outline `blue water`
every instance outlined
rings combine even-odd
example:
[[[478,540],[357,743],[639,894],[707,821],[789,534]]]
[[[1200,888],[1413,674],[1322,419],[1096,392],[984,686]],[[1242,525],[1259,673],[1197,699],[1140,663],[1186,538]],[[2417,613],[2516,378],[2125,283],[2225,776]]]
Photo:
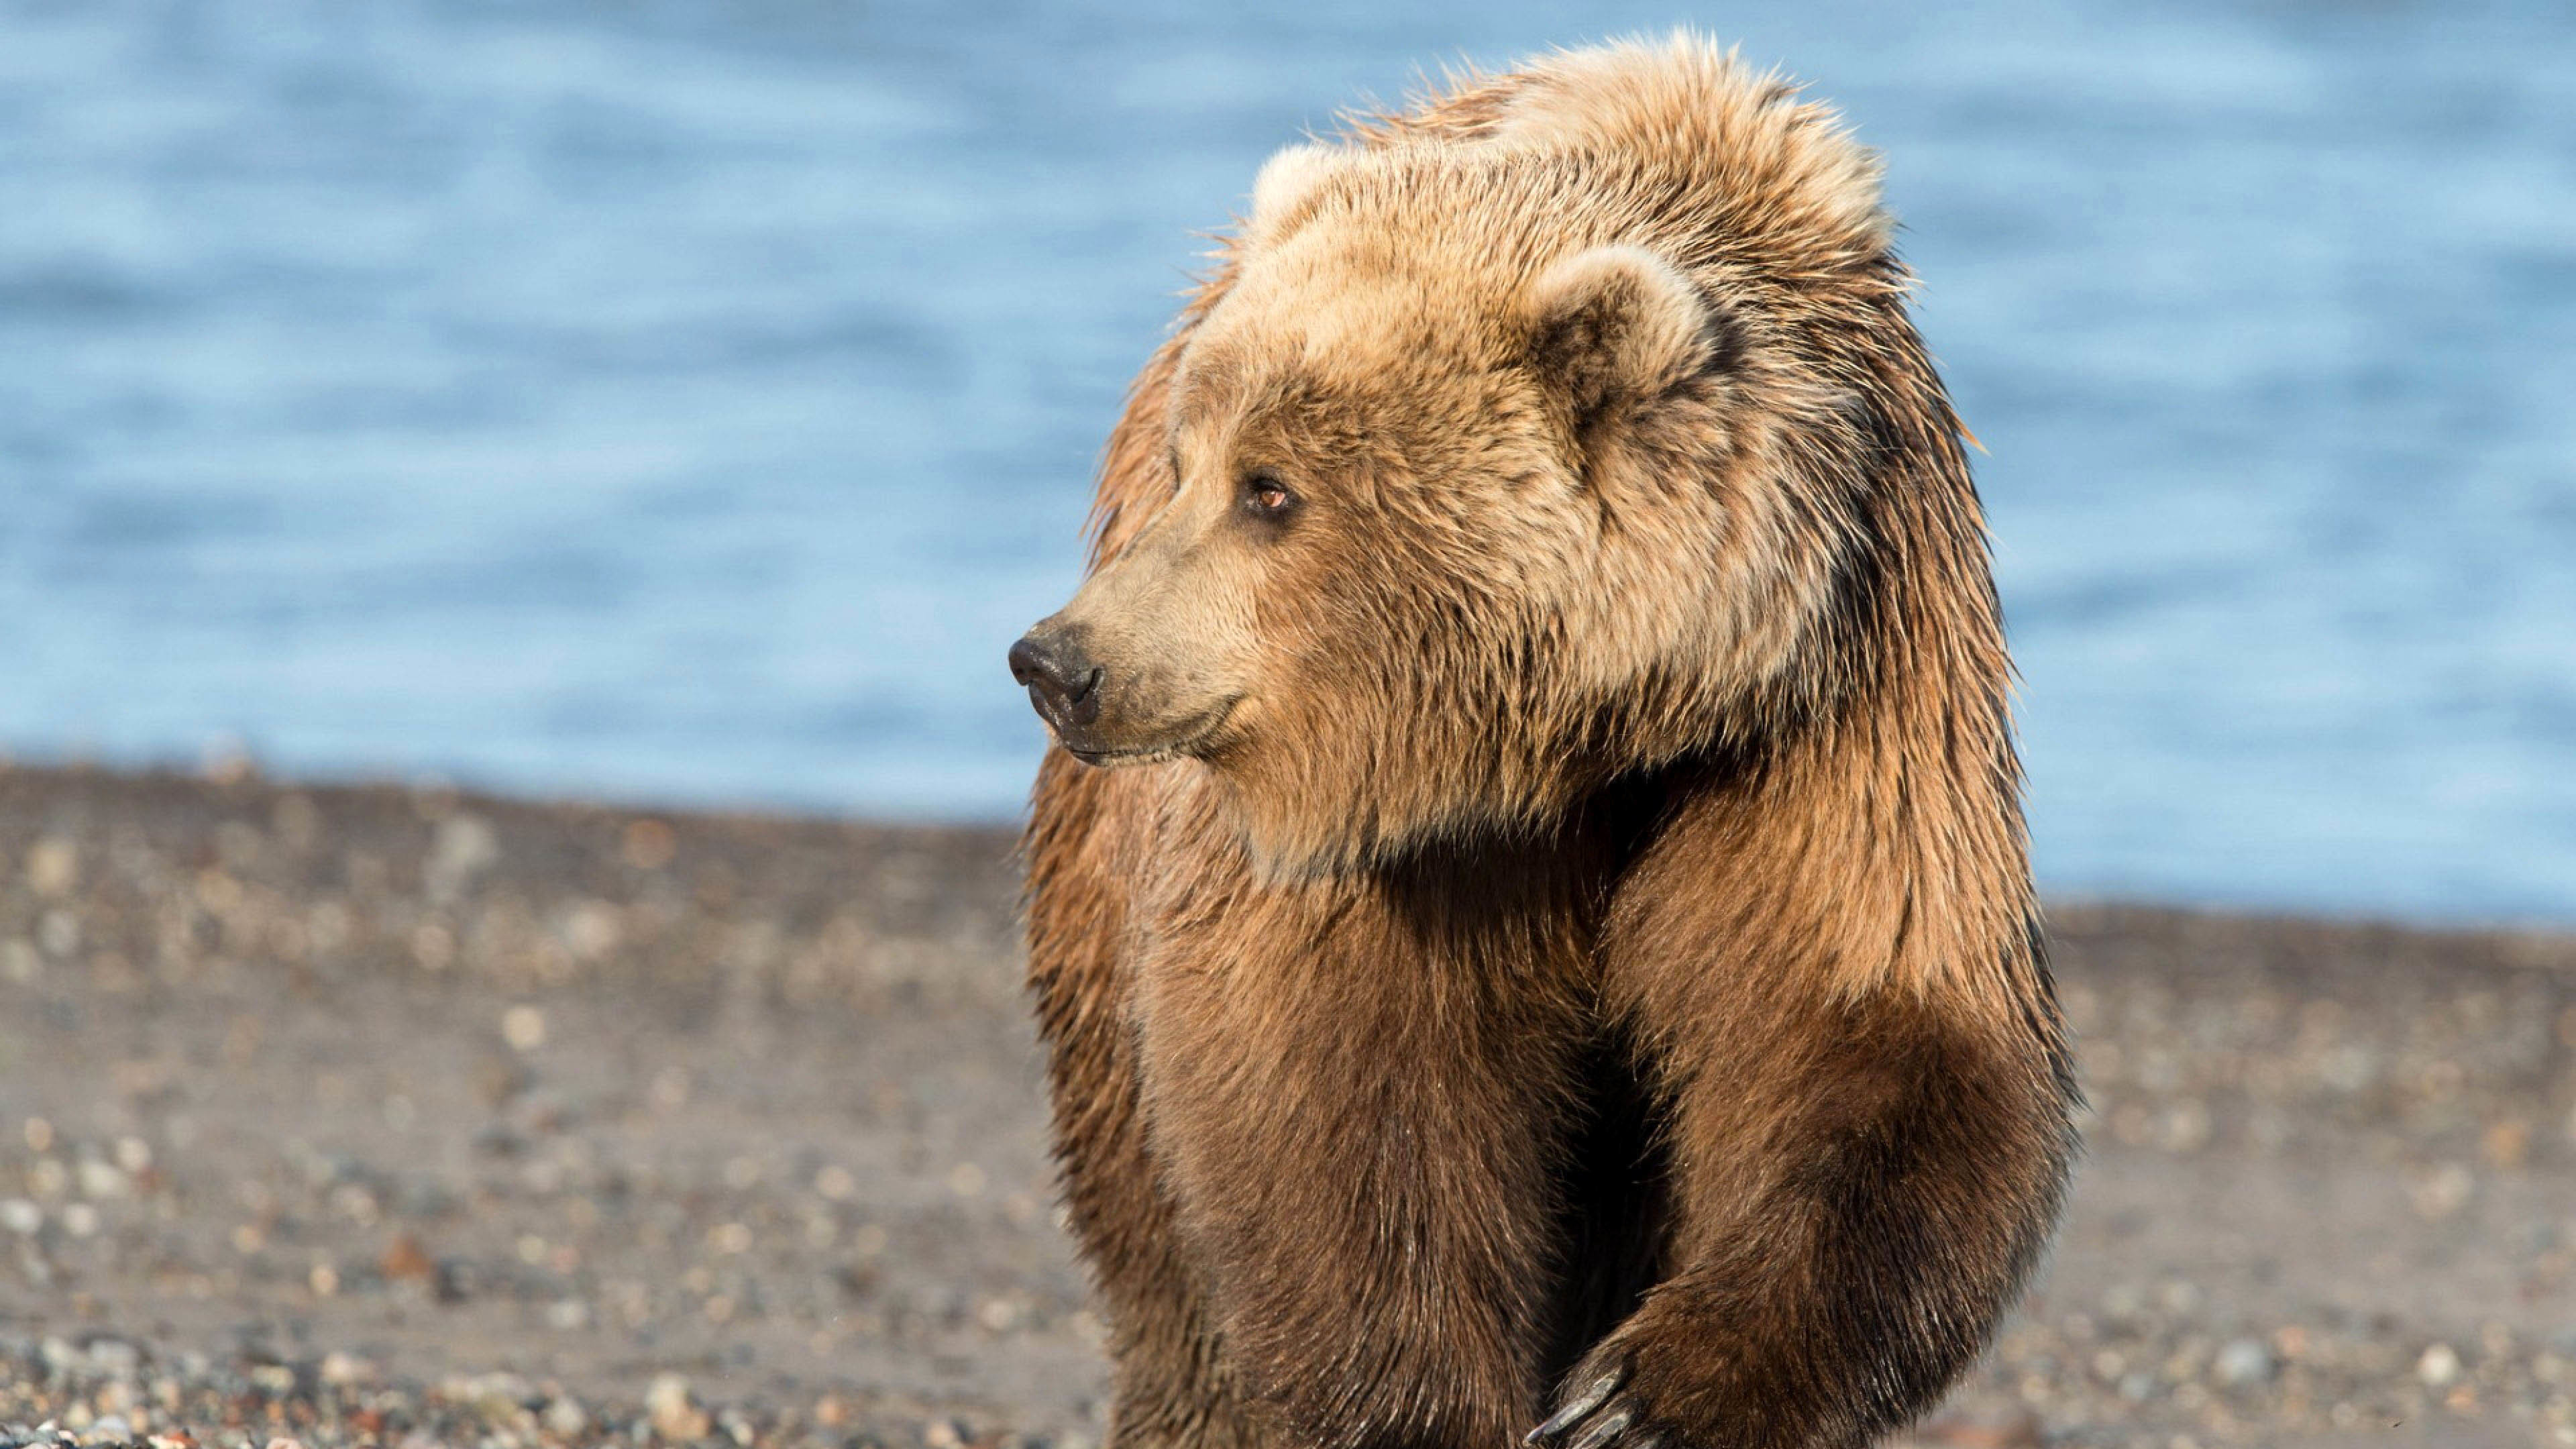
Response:
[[[1812,78],[1888,154],[1930,338],[1976,433],[2020,661],[2040,870],[2057,890],[2431,916],[2576,919],[2576,9],[2562,0],[1720,6],[1302,3],[1256,17],[1229,5],[375,0],[0,0],[0,744],[23,756],[185,761],[226,742],[297,774],[435,774],[506,788],[974,818],[1014,811],[1041,737],[999,662],[1007,641],[1070,590],[1093,451],[1209,228],[1223,224],[1265,154],[1361,94],[1399,95],[1416,67],[1691,20]]]

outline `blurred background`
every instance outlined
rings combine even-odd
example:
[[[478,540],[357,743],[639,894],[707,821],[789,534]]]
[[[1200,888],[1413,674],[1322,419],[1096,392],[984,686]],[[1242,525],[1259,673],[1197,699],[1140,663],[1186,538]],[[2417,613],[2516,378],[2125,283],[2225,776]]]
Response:
[[[21,759],[172,763],[236,749],[291,777],[440,777],[517,792],[968,821],[1013,816],[1043,740],[1001,654],[1071,589],[1095,449],[1203,249],[1271,150],[1432,68],[1688,21],[1807,78],[1886,153],[1928,335],[1973,430],[2018,657],[2039,871],[2053,893],[2463,920],[2576,920],[2576,9],[2554,0],[1726,6],[1316,3],[1277,7],[777,0],[0,0],[0,746]]]

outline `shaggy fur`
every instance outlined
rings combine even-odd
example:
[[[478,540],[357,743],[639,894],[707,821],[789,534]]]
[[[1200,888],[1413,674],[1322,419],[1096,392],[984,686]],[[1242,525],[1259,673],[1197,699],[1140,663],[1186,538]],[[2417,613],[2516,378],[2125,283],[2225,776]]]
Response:
[[[1974,1356],[2047,1237],[2071,1151],[2072,1084],[2029,888],[2000,624],[1957,422],[1909,321],[1871,157],[1788,86],[1690,38],[1557,55],[1281,155],[1259,177],[1251,216],[1139,380],[1104,460],[1092,569],[1078,597],[1013,653],[1062,744],[1042,765],[1028,838],[1030,951],[1072,1223],[1106,1300],[1119,1445],[1479,1446],[1530,1430],[1573,1447],[1857,1445],[1922,1411]]]

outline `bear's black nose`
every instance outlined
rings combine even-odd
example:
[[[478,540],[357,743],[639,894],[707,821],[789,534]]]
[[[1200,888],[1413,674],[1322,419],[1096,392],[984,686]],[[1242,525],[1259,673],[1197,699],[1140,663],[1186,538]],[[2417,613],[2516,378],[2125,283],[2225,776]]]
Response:
[[[1102,671],[1070,636],[1034,630],[1011,646],[1008,658],[1013,677],[1029,690],[1033,706],[1056,727],[1089,725],[1099,715]]]

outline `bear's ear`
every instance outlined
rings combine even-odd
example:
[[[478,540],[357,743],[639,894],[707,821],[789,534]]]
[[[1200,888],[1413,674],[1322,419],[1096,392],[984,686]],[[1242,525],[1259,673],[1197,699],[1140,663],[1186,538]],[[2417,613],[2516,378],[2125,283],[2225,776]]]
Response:
[[[1312,143],[1287,147],[1271,156],[1257,175],[1252,192],[1250,222],[1255,233],[1275,237],[1282,227],[1292,224],[1303,203],[1311,198],[1324,179],[1350,157],[1344,149]]]
[[[1551,266],[1533,284],[1527,304],[1533,365],[1562,391],[1579,423],[1587,423],[1615,404],[1648,400],[1720,363],[1732,331],[1702,291],[1670,264],[1642,246],[1608,244],[1578,253]]]

